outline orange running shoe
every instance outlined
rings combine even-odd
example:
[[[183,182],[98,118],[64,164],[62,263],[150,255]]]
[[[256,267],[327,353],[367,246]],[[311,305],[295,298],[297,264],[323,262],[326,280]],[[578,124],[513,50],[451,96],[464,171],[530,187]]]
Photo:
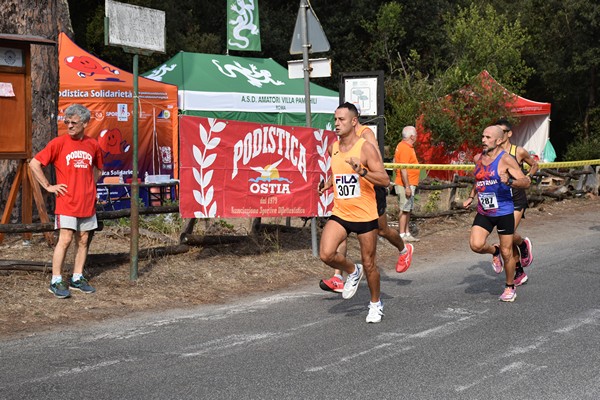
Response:
[[[402,273],[406,271],[410,266],[411,265],[414,248],[412,244],[408,243],[404,245],[407,251],[403,254],[400,254],[396,265],[396,270],[398,273]]]
[[[343,292],[344,287],[344,283],[342,280],[335,276],[331,278],[326,280],[321,280],[319,284],[319,285],[322,290],[340,293]]]

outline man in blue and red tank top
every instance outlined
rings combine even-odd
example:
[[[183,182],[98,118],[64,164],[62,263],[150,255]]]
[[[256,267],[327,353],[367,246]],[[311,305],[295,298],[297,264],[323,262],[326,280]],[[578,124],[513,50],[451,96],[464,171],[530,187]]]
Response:
[[[501,263],[498,273],[504,268],[506,277],[506,287],[499,300],[511,302],[515,300],[516,294],[514,282],[515,266],[515,261],[513,257],[514,207],[511,188],[527,188],[530,184],[530,179],[524,175],[516,161],[502,149],[504,132],[498,125],[488,127],[483,131],[482,140],[483,152],[475,157],[475,184],[468,199],[463,204],[464,208],[469,208],[476,194],[478,200],[477,213],[472,226],[470,237],[470,246],[473,251],[480,254],[491,254],[497,256]],[[495,226],[501,243],[499,247],[487,244],[487,239]]]

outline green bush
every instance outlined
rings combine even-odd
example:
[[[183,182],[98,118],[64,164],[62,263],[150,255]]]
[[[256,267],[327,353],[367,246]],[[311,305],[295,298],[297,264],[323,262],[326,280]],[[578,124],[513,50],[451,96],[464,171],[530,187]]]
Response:
[[[586,140],[579,138],[574,142],[568,145],[567,150],[565,156],[565,161],[589,160],[596,159],[600,159],[600,138],[593,138]]]
[[[181,231],[183,223],[179,213],[170,213],[166,214],[161,214],[141,216],[139,223],[140,227],[150,230],[150,231],[162,233],[166,235],[170,235],[179,234]]]

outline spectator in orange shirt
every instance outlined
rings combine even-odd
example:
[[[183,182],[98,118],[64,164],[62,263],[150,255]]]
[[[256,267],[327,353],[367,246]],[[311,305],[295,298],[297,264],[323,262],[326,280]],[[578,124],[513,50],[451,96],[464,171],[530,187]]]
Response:
[[[411,235],[409,228],[409,222],[411,213],[414,207],[414,193],[419,181],[420,169],[396,169],[395,186],[399,201],[399,230],[401,238],[407,242],[415,242],[420,240]],[[395,152],[394,163],[407,164],[419,164],[414,148],[414,144],[417,139],[417,132],[414,126],[405,126],[402,132],[402,141],[398,143]]]

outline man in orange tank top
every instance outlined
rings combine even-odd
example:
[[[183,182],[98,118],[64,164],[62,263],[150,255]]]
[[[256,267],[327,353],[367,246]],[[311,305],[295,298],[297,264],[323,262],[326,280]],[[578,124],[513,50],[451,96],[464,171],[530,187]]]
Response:
[[[383,315],[383,305],[380,299],[380,274],[375,262],[378,226],[378,217],[374,186],[388,186],[390,180],[375,146],[356,135],[356,126],[358,122],[358,111],[352,103],[344,103],[335,111],[335,127],[339,140],[331,145],[328,150],[331,157],[332,179],[319,185],[319,194],[334,187],[334,206],[332,214],[323,229],[320,246],[320,259],[331,267],[346,272],[348,277],[341,296],[345,299],[351,298],[356,292],[364,272],[366,276],[371,296],[366,322],[371,323],[380,322]],[[362,264],[352,262],[342,253],[337,250],[351,232],[356,232],[360,247]]]
[[[399,250],[399,255],[396,266],[396,271],[399,273],[405,272],[411,265],[414,248],[412,244],[405,244],[398,231],[391,229],[388,225],[386,213],[387,203],[387,187],[376,186],[375,190],[378,213],[378,235],[386,239]],[[336,269],[333,276],[328,279],[324,279],[319,282],[319,285],[322,290],[342,293],[344,286],[343,276],[341,270]],[[356,132],[357,136],[364,139],[374,145],[382,161],[383,161],[375,134],[369,127],[363,125],[359,122],[356,123]],[[345,240],[338,250],[341,254],[346,254],[347,248],[347,244]]]

